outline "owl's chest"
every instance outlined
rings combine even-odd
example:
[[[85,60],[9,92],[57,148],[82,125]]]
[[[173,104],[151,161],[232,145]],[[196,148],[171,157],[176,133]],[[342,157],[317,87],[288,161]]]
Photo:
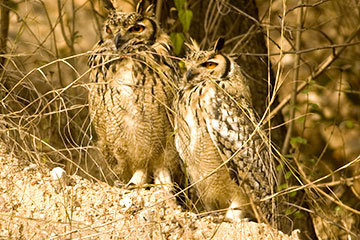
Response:
[[[157,93],[161,95],[161,86],[161,82],[157,74],[152,69],[152,68],[145,63],[130,58],[115,62],[108,66],[106,71],[99,68],[93,73],[93,77],[95,84],[91,90],[91,94],[92,96],[96,95],[98,101],[107,107],[119,107],[129,113],[134,114],[144,105],[150,102],[154,102]]]
[[[150,87],[149,84],[150,81],[153,76],[152,76],[146,71],[148,67],[142,64],[129,59],[130,60],[123,60],[112,66],[112,73],[109,79],[106,83],[111,89],[116,89],[118,93],[122,95],[122,97],[128,101],[135,101],[136,97],[146,90],[146,89]]]
[[[132,139],[138,136],[144,136],[145,132],[150,137],[164,131],[162,125],[166,122],[165,105],[169,101],[168,97],[170,95],[167,88],[163,86],[162,82],[158,75],[146,63],[131,59],[124,59],[110,65],[105,73],[98,69],[97,77],[90,91],[90,109],[95,115],[95,124],[97,126],[96,119],[100,119],[98,125],[102,125],[107,136],[114,136],[118,138],[122,136],[127,139]]]
[[[187,149],[183,151],[185,156],[184,157],[191,169],[189,170],[195,174],[201,169],[202,169],[201,173],[207,173],[217,167],[221,162],[217,147],[212,140],[208,128],[207,123],[210,117],[207,108],[211,107],[213,102],[214,92],[210,90],[193,89],[192,91],[185,92],[184,96],[180,103],[181,107],[178,122],[180,124],[182,123],[180,136],[181,134],[184,136],[177,139],[186,139],[186,141],[182,147]],[[205,106],[206,103],[210,106]],[[178,143],[179,146],[182,143]]]

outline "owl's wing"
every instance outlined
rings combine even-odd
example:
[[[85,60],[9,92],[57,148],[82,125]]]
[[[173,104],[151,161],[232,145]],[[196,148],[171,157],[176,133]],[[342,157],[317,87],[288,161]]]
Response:
[[[150,63],[151,66],[155,66],[153,70],[157,72],[159,76],[164,82],[164,84],[167,89],[165,92],[168,102],[164,103],[166,108],[166,113],[170,122],[171,126],[174,127],[173,118],[174,120],[174,115],[173,111],[171,107],[174,97],[176,94],[179,83],[180,75],[180,69],[177,61],[174,56],[173,50],[171,45],[165,41],[160,43],[155,43],[150,50],[151,54]]]
[[[258,200],[272,193],[274,184],[273,167],[270,161],[267,145],[262,139],[258,131],[255,127],[257,120],[255,112],[245,98],[240,98],[238,103],[227,95],[223,93],[222,97],[214,98],[213,102],[211,107],[205,111],[207,115],[205,119],[208,131],[212,140],[226,164],[229,170],[230,176],[240,185],[244,184],[250,188],[249,191],[260,194],[255,194]]]

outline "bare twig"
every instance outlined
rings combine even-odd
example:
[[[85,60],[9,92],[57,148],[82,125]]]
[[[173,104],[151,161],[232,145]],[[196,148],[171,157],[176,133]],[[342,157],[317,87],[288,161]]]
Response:
[[[73,37],[68,38],[66,34],[63,19],[63,15],[62,11],[63,7],[60,0],[58,0],[57,5],[58,3],[58,10],[60,25],[62,34],[65,41],[68,47],[72,50],[74,49],[72,38]],[[72,34],[72,31],[69,33]]]
[[[329,0],[321,0],[321,1],[311,4],[304,4],[302,0],[301,2],[302,3],[294,7],[287,10],[285,15],[286,15],[292,11],[293,11],[298,8],[311,7],[316,7],[322,4],[331,1]]]
[[[360,31],[360,27],[358,27],[351,35],[347,40],[343,47],[336,51],[331,55],[326,58],[317,68],[306,80],[306,81],[299,85],[296,91],[296,93],[298,93],[302,91],[310,82],[318,77],[336,60],[342,53],[347,47],[351,45],[351,41],[358,35]],[[274,117],[284,106],[288,104],[291,99],[291,95],[287,95],[279,104],[279,105],[275,107],[267,118],[266,121],[268,121]]]
[[[69,33],[70,37],[68,39],[66,32],[65,33],[65,28],[63,20],[63,16],[65,13],[63,15],[62,11],[64,7],[65,6],[61,5],[61,1],[59,0],[58,1],[58,17],[62,34],[66,44],[69,47],[70,51],[70,55],[75,55],[74,41],[75,39],[75,15],[76,17],[75,10],[75,5],[74,0],[72,0],[72,21],[73,23],[71,29],[69,26]],[[67,84],[62,81],[61,77],[60,76],[61,87],[62,86],[63,87]],[[73,58],[71,64],[75,66],[75,62]]]
[[[9,0],[2,0],[1,3],[1,8],[0,27],[0,54],[5,54],[6,52],[7,41],[9,28],[9,13],[10,11],[8,6],[9,2]],[[0,57],[0,75],[2,75],[2,73],[4,70],[4,65],[6,58],[4,57]]]
[[[91,6],[93,17],[95,21],[96,25],[96,29],[98,33],[98,35],[101,37],[98,39],[102,39],[102,26],[100,22],[99,21],[98,16],[100,16],[100,15],[96,10],[94,4],[94,2],[93,1],[89,1]]]
[[[282,148],[282,154],[285,155],[288,151],[290,143],[290,138],[291,140],[294,125],[294,121],[291,120],[295,118],[295,113],[296,109],[295,107],[296,103],[297,89],[297,85],[299,76],[300,54],[296,54],[295,56],[294,67],[293,84],[291,96],[291,101],[290,112],[289,117],[290,121],[288,125],[287,131],[284,142]],[[297,29],[296,36],[295,51],[297,51],[301,49],[301,31],[303,23],[302,24],[303,18],[303,8],[298,9],[297,22]],[[301,0],[301,3],[303,3],[303,0]]]
[[[286,55],[293,54],[297,55],[301,54],[308,53],[315,51],[330,49],[335,50],[336,48],[340,48],[353,46],[358,45],[360,44],[360,41],[356,41],[351,43],[335,44],[331,44],[326,46],[322,46],[311,48],[299,50],[289,51],[285,51],[273,53],[244,53],[230,54],[235,57],[242,55],[243,56],[257,56],[262,57],[267,56],[271,57],[273,56]],[[233,41],[235,38],[231,40]]]

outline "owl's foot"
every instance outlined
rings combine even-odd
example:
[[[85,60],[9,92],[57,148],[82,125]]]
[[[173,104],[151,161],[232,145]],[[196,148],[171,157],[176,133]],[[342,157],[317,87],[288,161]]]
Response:
[[[155,185],[161,185],[166,191],[171,192],[173,188],[173,185],[170,172],[169,170],[165,168],[163,168],[155,170],[154,175],[154,181]]]
[[[246,211],[240,209],[241,205],[241,203],[237,201],[233,201],[230,206],[225,216],[225,219],[230,221],[233,222],[239,222],[246,217]]]
[[[146,184],[147,178],[147,174],[145,170],[141,169],[140,170],[136,170],[132,177],[126,186],[128,188],[132,188],[136,186],[141,186],[145,184]]]

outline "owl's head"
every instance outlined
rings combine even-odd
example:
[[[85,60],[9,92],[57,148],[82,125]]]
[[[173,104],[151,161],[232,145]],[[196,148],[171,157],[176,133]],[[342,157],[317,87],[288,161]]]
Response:
[[[221,51],[224,45],[224,38],[219,38],[216,42],[214,46],[211,50],[205,51],[200,50],[198,46],[194,41],[190,44],[188,46],[190,50],[185,61],[187,70],[184,81],[189,83],[191,82],[195,83],[206,79],[221,80],[226,80],[234,69],[234,61],[227,55],[222,53]]]
[[[189,52],[185,61],[187,71],[180,85],[180,88],[193,88],[199,86],[200,84],[212,82],[217,86],[235,99],[237,100],[241,98],[245,99],[251,104],[251,93],[249,87],[248,80],[242,72],[241,67],[237,64],[235,60],[228,55],[221,52],[225,42],[223,38],[219,38],[212,49],[205,51],[200,50],[199,46],[193,41],[192,44],[187,45],[189,48]]]
[[[156,38],[159,33],[159,28],[158,24],[155,19],[152,5],[145,9],[143,5],[144,1],[140,0],[136,8],[135,12],[121,12],[117,11],[113,6],[110,1],[105,1],[106,7],[110,10],[109,15],[104,25],[103,31],[103,41],[112,42],[115,48],[121,51],[123,49],[130,45],[145,44],[150,45],[154,42]]]

